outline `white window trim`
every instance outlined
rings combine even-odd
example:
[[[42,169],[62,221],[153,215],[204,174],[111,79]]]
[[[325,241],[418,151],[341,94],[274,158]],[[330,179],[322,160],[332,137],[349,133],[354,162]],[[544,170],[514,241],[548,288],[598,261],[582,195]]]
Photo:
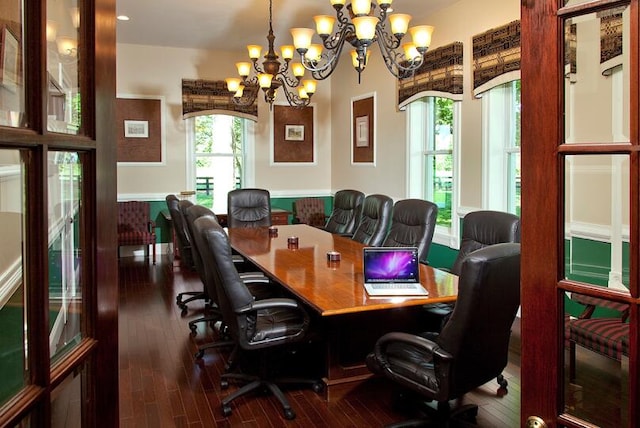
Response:
[[[459,245],[460,217],[458,210],[460,203],[459,197],[460,175],[460,158],[461,114],[462,110],[460,101],[452,97],[453,102],[453,143],[452,154],[453,158],[452,189],[452,215],[451,227],[447,229],[441,226],[436,226],[432,242],[441,245],[457,249]],[[417,150],[411,145],[412,135],[422,135],[421,140],[425,141],[425,136],[428,131],[428,126],[423,119],[418,120],[417,124],[412,125],[412,114],[420,118],[425,117],[426,101],[416,100],[408,106],[406,125],[407,142],[406,147],[407,153],[406,182],[407,198],[423,198],[424,193],[424,156],[419,156],[419,166],[413,152]],[[412,169],[419,168],[423,175],[419,180],[412,178]],[[424,145],[420,151],[424,154]],[[431,154],[438,154],[436,150]],[[415,108],[421,108],[417,112]]]
[[[490,144],[497,139],[492,138],[490,130],[502,127],[499,133],[503,136],[510,134],[510,129],[514,120],[510,105],[506,100],[505,94],[512,91],[502,86],[497,86],[483,93],[482,100],[482,168],[483,172],[482,195],[482,208],[504,211],[509,211],[509,193],[507,187],[509,160],[509,154],[520,153],[520,147],[509,145],[507,139],[500,137],[501,144]],[[506,116],[510,120],[503,120]],[[502,189],[496,192],[495,189]]]
[[[243,131],[245,139],[243,149],[243,174],[242,181],[244,187],[255,187],[255,122],[251,120],[244,120],[244,129]],[[195,189],[196,182],[195,161],[195,117],[192,116],[185,119],[186,135],[186,151],[185,155],[186,161],[186,174],[185,178],[188,188],[191,187]]]

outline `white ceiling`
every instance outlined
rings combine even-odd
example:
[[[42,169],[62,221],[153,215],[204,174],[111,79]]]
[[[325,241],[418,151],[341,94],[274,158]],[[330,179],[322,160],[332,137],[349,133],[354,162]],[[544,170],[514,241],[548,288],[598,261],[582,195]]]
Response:
[[[130,16],[130,21],[117,23],[117,41],[123,43],[207,49],[245,50],[247,44],[260,44],[266,47],[267,43],[269,0],[117,0],[117,13]],[[289,29],[295,27],[315,28],[313,16],[321,14],[336,15],[328,0],[273,0],[273,22],[276,48],[284,44],[293,44]],[[393,5],[397,12],[411,14],[414,18],[411,25],[428,24],[430,14],[459,0],[396,0]]]

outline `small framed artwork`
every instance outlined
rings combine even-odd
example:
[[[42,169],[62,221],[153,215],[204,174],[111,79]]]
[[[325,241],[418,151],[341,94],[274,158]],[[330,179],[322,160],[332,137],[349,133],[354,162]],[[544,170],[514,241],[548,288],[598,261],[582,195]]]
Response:
[[[304,125],[285,125],[285,140],[290,141],[305,141],[304,134]]]
[[[15,93],[18,84],[19,74],[19,43],[15,35],[11,31],[5,24],[0,34],[0,84]]]
[[[315,131],[314,123],[315,119],[315,110],[313,104],[303,107],[293,107],[283,103],[275,103],[272,112],[270,165],[287,166],[316,165]]]
[[[356,118],[356,147],[369,147],[369,116],[361,116]]]
[[[119,166],[162,166],[166,165],[165,100],[163,96],[150,95],[118,94],[116,101],[117,162]]]
[[[149,125],[148,121],[136,120],[124,120],[124,134],[125,138],[149,138]]]
[[[352,98],[351,103],[351,163],[354,165],[370,165],[375,166],[376,161],[375,156],[376,137],[375,133],[376,109],[375,92]]]

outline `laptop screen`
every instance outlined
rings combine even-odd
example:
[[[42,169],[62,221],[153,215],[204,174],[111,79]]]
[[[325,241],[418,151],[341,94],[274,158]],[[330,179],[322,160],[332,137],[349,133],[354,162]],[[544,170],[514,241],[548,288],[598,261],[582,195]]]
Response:
[[[364,255],[363,262],[364,283],[415,283],[419,282],[419,270],[418,249],[413,247],[367,247],[363,249]]]

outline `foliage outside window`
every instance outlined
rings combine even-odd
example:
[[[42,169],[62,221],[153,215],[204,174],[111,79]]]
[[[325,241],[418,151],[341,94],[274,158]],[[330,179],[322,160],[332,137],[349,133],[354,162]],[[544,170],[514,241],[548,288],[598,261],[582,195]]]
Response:
[[[230,190],[242,187],[244,162],[243,149],[245,119],[224,115],[208,115],[195,117],[194,149],[195,171],[195,181],[193,185],[196,191],[196,202],[201,205],[209,207],[215,212],[226,212],[227,194]]]
[[[409,143],[410,147],[409,166],[409,196],[433,201],[438,207],[437,227],[450,231],[452,224],[455,186],[454,179],[454,162],[455,122],[457,114],[454,100],[441,97],[424,97],[410,104],[408,111],[409,115]]]

